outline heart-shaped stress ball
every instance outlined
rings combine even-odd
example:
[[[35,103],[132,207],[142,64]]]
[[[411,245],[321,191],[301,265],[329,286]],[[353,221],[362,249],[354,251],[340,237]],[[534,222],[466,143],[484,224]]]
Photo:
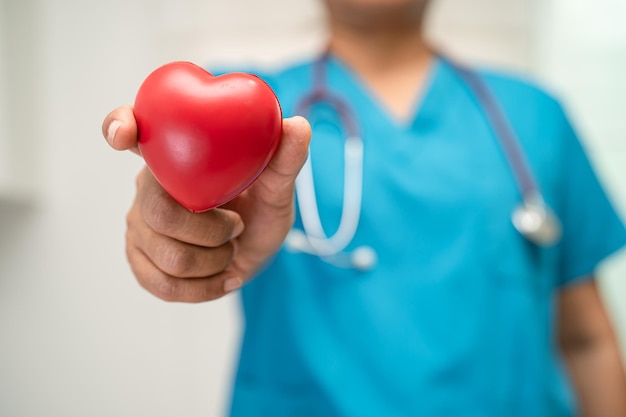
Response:
[[[159,183],[175,200],[193,212],[202,212],[224,204],[243,192],[263,171],[271,159],[279,143],[282,131],[282,113],[277,97],[267,84],[254,75],[239,73],[214,76],[202,68],[188,62],[174,62],[160,67],[148,76],[137,93],[134,110],[138,131],[139,148],[148,166]]]

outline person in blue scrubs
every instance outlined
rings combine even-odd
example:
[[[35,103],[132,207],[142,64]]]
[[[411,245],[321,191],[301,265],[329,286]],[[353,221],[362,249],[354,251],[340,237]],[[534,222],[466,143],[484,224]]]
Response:
[[[377,249],[376,267],[365,271],[334,266],[313,255],[288,251],[282,244],[290,228],[303,229],[294,201],[294,181],[310,149],[321,221],[327,233],[336,230],[342,211],[345,126],[337,113],[323,102],[312,106],[307,116],[311,126],[301,117],[285,118],[282,142],[269,167],[252,187],[224,207],[194,215],[171,200],[146,168],[139,174],[137,196],[128,216],[127,253],[133,272],[146,289],[164,300],[194,302],[216,299],[241,287],[246,324],[230,413],[233,417],[274,416],[626,416],[626,379],[615,336],[593,277],[598,264],[626,244],[626,231],[596,177],[572,126],[559,102],[527,80],[489,71],[478,71],[506,113],[545,198],[562,223],[563,237],[557,244],[545,248],[527,241],[513,226],[509,215],[521,201],[514,177],[479,103],[450,64],[434,55],[422,37],[421,26],[427,0],[325,0],[330,22],[330,55],[324,66],[328,87],[346,100],[354,111],[364,142],[363,204],[358,229],[347,251],[365,245]],[[262,77],[273,87],[287,116],[295,115],[299,101],[314,88],[313,62],[305,62]],[[109,113],[102,130],[114,149],[135,149],[138,134],[130,105]]]

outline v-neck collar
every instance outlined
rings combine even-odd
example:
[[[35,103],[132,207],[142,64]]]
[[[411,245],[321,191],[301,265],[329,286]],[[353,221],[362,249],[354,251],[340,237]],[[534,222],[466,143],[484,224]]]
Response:
[[[327,80],[330,88],[339,91],[345,91],[345,95],[352,98],[352,105],[358,104],[356,110],[365,107],[368,115],[374,115],[396,130],[409,130],[425,118],[429,118],[433,115],[430,102],[435,98],[440,87],[444,63],[438,55],[434,54],[429,63],[423,86],[413,100],[411,115],[407,119],[401,120],[392,114],[388,108],[382,104],[373,92],[350,67],[339,58],[331,54],[327,58]]]

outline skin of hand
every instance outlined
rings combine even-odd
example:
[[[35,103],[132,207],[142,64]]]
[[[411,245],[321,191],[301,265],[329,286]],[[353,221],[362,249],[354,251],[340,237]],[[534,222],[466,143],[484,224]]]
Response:
[[[266,261],[278,251],[294,220],[294,199],[295,179],[307,157],[311,131],[308,122],[300,116],[284,120],[281,142],[273,158],[264,172],[246,191],[225,205],[203,213],[192,213],[172,199],[158,183],[146,166],[137,177],[137,194],[127,217],[126,252],[132,270],[141,286],[154,295],[166,301],[199,302],[213,300],[237,289],[253,276]],[[138,131],[131,106],[122,106],[111,112],[103,122],[102,131],[110,146],[117,150],[130,150],[139,154],[137,143]]]
[[[626,416],[626,375],[618,341],[609,316],[601,297],[595,279],[586,279],[562,289],[558,297],[558,309],[557,334],[559,346],[576,392],[582,415],[586,417],[611,417]]]

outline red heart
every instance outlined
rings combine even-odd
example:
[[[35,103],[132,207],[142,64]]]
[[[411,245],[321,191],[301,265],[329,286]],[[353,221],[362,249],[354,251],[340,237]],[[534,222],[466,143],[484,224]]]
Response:
[[[277,97],[267,84],[254,75],[237,73],[215,76],[194,64],[186,62],[174,62],[160,67],[148,76],[141,86],[136,97],[134,113],[137,122],[139,148],[148,166],[159,183],[179,203],[194,212],[206,211],[226,203],[244,191],[263,171],[271,159],[279,143],[282,130],[282,113]]]

